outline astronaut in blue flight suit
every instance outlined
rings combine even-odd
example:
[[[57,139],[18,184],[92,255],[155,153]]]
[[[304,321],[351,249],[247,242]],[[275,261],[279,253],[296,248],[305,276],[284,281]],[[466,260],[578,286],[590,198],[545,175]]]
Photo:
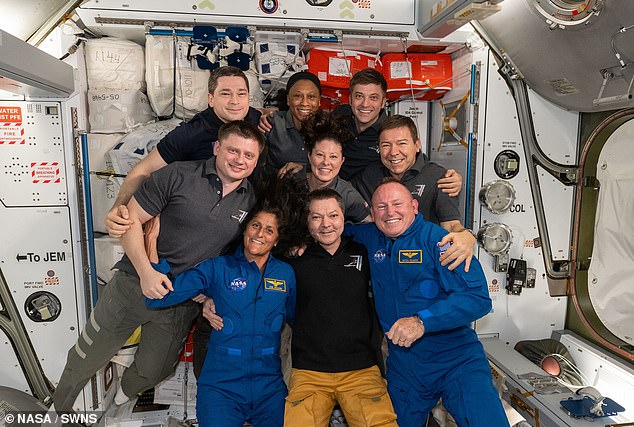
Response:
[[[202,293],[215,301],[216,312],[223,317],[221,328],[212,331],[201,375],[198,379],[197,415],[200,426],[242,427],[246,420],[256,427],[283,426],[284,405],[287,389],[283,381],[279,354],[280,332],[285,321],[291,322],[294,317],[295,297],[295,277],[292,268],[287,264],[273,257],[270,252],[279,239],[280,212],[259,210],[247,223],[242,244],[234,254],[205,260],[197,266],[176,276],[172,291],[160,299],[146,299],[146,305],[150,308],[159,308],[178,304]],[[154,268],[163,272],[169,268],[163,262]]]
[[[418,204],[406,187],[394,180],[389,180],[378,186],[373,195],[371,211],[374,223],[346,226],[346,232],[365,245],[368,251],[377,314],[387,337],[389,348],[387,371],[388,389],[401,427],[419,427],[424,424],[426,416],[440,398],[459,426],[500,427],[509,425],[496,390],[493,386],[491,373],[483,348],[469,324],[488,313],[492,307],[484,274],[479,263],[474,258],[468,273],[460,267],[450,271],[441,265],[439,259],[441,251],[437,244],[448,232],[423,218],[418,212]]]

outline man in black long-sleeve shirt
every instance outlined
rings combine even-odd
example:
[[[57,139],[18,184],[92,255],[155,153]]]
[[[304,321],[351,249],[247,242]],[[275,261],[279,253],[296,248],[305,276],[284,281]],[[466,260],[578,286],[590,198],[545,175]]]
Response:
[[[291,261],[296,275],[297,291],[296,316],[292,341],[292,370],[285,412],[285,426],[327,426],[335,404],[339,403],[350,426],[380,425],[396,426],[396,417],[378,366],[380,339],[376,339],[374,310],[369,295],[369,269],[366,249],[362,245],[341,237],[344,223],[344,209],[341,197],[335,190],[325,189],[310,193],[308,205],[308,228],[315,242],[308,247],[302,256]]]

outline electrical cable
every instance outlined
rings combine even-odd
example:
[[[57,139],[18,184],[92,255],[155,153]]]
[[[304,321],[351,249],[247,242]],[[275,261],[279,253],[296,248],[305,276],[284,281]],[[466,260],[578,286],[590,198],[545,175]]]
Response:
[[[634,25],[630,25],[626,27],[621,27],[617,32],[612,35],[611,40],[611,46],[612,50],[616,57],[621,67],[624,68],[632,61],[625,62],[622,58],[621,53],[617,50],[616,45],[616,38],[620,35],[633,28],[634,28]]]

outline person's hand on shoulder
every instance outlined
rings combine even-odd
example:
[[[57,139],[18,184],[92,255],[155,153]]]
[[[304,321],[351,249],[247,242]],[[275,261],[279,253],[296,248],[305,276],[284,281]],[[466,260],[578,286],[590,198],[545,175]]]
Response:
[[[262,114],[259,121],[258,125],[258,129],[261,133],[265,134],[271,131],[272,129],[272,125],[268,118],[272,119],[273,115],[274,115],[275,111],[271,111],[266,114]]]
[[[132,222],[129,218],[129,213],[126,205],[119,205],[117,206],[113,206],[107,214],[104,222],[109,235],[112,237],[119,238],[128,231],[132,223]]]
[[[305,164],[294,162],[291,162],[287,163],[279,170],[278,174],[278,178],[282,178],[288,175],[288,176],[293,175],[299,172],[305,168],[306,166]]]
[[[441,254],[439,259],[442,266],[448,266],[449,271],[458,267],[464,260],[465,264],[464,272],[468,272],[470,267],[471,260],[474,252],[475,237],[468,229],[464,229],[456,232],[451,232],[443,237],[443,239],[439,242],[439,246],[443,246],[451,242],[451,244],[448,249]]]
[[[458,196],[461,190],[462,186],[462,175],[453,169],[448,169],[443,177],[437,181],[438,187],[442,192],[447,193],[450,197],[454,197]]]

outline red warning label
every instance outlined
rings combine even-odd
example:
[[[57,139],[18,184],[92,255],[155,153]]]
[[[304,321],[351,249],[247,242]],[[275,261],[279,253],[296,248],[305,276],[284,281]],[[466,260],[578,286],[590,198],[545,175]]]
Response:
[[[0,145],[4,145],[25,144],[24,129],[22,126],[22,115],[20,107],[14,107],[0,106]]]
[[[31,167],[32,183],[37,184],[60,183],[60,170],[58,162],[32,162]]]

